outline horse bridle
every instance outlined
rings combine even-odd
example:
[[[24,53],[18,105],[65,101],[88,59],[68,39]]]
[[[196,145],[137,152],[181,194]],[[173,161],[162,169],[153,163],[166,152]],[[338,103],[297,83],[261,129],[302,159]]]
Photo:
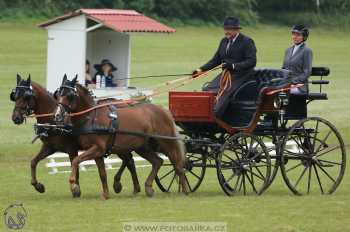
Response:
[[[10,96],[10,100],[14,102],[16,102],[20,96],[18,92],[18,90],[24,90],[23,96],[22,96],[25,101],[27,102],[26,107],[21,107],[15,106],[15,109],[17,109],[21,111],[21,112],[25,112],[25,114],[26,116],[31,115],[34,111],[35,110],[31,108],[29,104],[29,102],[34,96],[35,98],[35,94],[31,85],[29,86],[18,85],[16,88],[11,91]]]
[[[63,96],[63,91],[64,89],[68,89],[71,92],[73,92],[73,94],[66,94],[68,99],[70,102],[74,100],[74,98],[78,96],[77,93],[77,89],[74,87],[73,87],[66,85],[61,85],[61,87],[54,92],[54,96],[57,101],[58,97],[59,96]],[[72,111],[71,107],[70,106],[59,102],[58,105],[62,106],[66,112],[71,113]]]

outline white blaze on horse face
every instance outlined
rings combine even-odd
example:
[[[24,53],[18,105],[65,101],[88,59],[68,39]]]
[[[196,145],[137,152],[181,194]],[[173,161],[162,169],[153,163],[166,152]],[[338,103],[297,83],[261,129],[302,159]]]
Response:
[[[64,113],[63,106],[59,104],[54,115],[54,120],[57,122],[63,122],[64,117],[63,115]]]

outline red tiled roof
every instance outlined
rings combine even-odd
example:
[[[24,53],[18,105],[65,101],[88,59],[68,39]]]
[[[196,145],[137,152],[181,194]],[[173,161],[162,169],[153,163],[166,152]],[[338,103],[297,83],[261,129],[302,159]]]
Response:
[[[53,19],[49,21],[43,23],[38,26],[45,27],[76,16],[83,14],[87,15],[91,19],[104,24],[107,27],[119,32],[143,32],[166,33],[174,33],[176,30],[165,25],[157,21],[137,12],[138,11],[130,10],[104,9],[81,9],[76,11]]]

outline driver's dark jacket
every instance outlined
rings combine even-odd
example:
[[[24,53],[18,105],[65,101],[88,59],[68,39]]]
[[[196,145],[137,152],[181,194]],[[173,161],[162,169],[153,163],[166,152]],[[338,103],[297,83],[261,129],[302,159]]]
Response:
[[[205,71],[209,70],[215,67],[224,62],[229,62],[234,64],[234,69],[231,73],[233,79],[231,88],[225,92],[225,93],[216,104],[214,108],[214,112],[217,117],[221,119],[229,103],[230,97],[243,83],[250,80],[250,78],[253,78],[254,70],[257,61],[256,56],[256,52],[257,52],[254,41],[250,38],[240,33],[234,42],[230,46],[227,53],[226,48],[229,41],[226,37],[222,39],[217,50],[212,59],[201,67],[202,70]],[[221,74],[220,74],[209,84],[208,88],[204,88],[203,90],[212,90],[217,91],[219,85]]]

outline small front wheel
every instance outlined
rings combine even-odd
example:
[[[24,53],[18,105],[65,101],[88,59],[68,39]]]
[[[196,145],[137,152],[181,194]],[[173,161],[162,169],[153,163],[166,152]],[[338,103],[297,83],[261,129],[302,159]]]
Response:
[[[204,178],[205,173],[206,169],[206,154],[196,153],[186,153],[185,174],[186,182],[189,188],[190,192],[194,192],[198,189]],[[174,167],[169,160],[165,160],[163,164],[158,173],[155,179],[156,183],[162,192],[174,192],[178,191],[179,187],[179,183],[178,176],[176,175]]]

